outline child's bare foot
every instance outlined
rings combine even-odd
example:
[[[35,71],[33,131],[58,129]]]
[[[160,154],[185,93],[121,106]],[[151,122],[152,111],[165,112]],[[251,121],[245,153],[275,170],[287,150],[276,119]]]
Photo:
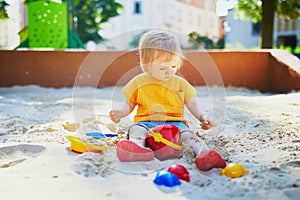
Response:
[[[119,141],[117,145],[116,152],[118,159],[123,162],[146,161],[150,161],[154,159],[154,153],[151,149],[137,145],[137,144],[129,140],[121,140],[123,141]]]
[[[226,167],[226,163],[225,161],[217,151],[213,150],[210,150],[203,153],[196,158],[196,162],[195,163],[198,169],[202,170],[203,171],[207,171],[213,168],[222,168]]]

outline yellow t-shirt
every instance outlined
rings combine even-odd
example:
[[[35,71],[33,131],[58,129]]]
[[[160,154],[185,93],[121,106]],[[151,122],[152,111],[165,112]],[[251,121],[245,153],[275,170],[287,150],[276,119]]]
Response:
[[[166,81],[159,81],[150,77],[147,74],[143,73],[133,78],[122,90],[123,93],[129,102],[134,106],[138,106],[137,112],[134,118],[134,122],[149,121],[185,121],[183,117],[184,109],[184,104],[190,99],[197,93],[196,89],[182,77],[176,75],[172,77]]]

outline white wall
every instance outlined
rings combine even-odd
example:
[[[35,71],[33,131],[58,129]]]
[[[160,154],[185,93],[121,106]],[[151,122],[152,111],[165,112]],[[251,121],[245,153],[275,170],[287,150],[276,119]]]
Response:
[[[260,35],[253,35],[252,32],[252,21],[250,20],[240,20],[234,19],[234,15],[235,9],[233,9],[228,12],[228,16],[226,17],[226,21],[229,23],[230,31],[226,33],[225,39],[226,45],[227,48],[231,48],[248,49],[258,47],[260,46]]]
[[[130,41],[134,35],[127,32],[135,30],[133,34],[137,34],[138,31],[147,28],[157,28],[168,29],[186,35],[191,32],[195,31],[211,38],[217,38],[219,35],[219,19],[216,14],[215,11],[208,8],[204,10],[202,8],[193,6],[193,5],[175,0],[121,0],[119,1],[124,7],[121,15],[110,19],[109,22],[102,25],[102,29],[99,31],[102,37],[110,39],[113,38],[114,41],[118,41],[124,44],[120,44],[119,47],[125,47],[125,40]],[[134,2],[138,1],[141,2],[141,7],[142,11],[141,14],[134,14]],[[207,3],[215,3],[211,0],[207,0]],[[117,39],[118,35],[121,39]],[[122,38],[119,35],[122,34]]]

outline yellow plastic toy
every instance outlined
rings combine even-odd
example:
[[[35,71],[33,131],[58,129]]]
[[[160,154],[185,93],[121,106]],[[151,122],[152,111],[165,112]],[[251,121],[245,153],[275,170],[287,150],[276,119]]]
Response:
[[[106,146],[100,146],[89,143],[83,142],[81,138],[76,136],[71,136],[69,135],[65,137],[71,142],[71,146],[68,148],[71,150],[79,153],[90,152],[97,152],[107,150],[108,147]]]
[[[249,170],[245,169],[243,165],[236,163],[231,163],[229,164],[225,167],[225,168],[221,170],[220,175],[224,175],[232,178],[237,178],[249,173]]]

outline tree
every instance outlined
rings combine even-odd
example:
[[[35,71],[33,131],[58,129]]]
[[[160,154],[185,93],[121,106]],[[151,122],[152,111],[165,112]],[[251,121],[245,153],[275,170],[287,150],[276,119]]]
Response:
[[[261,23],[261,48],[272,48],[273,44],[273,38],[274,22],[275,12],[278,17],[287,19],[288,20],[297,19],[300,15],[300,0],[238,0],[238,10],[243,14],[238,16],[241,18],[252,19],[254,23]]]
[[[75,0],[75,10],[73,18],[73,22],[76,29],[75,31],[79,36],[84,43],[90,40],[97,42],[103,41],[103,39],[98,32],[101,28],[101,24],[108,21],[112,17],[118,16],[121,9],[122,9],[122,5],[115,0]]]

